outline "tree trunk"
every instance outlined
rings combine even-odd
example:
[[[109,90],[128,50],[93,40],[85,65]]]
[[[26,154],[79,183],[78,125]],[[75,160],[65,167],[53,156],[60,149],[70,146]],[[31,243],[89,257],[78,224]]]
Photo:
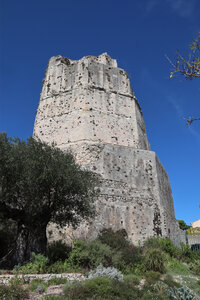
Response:
[[[36,254],[46,254],[47,237],[46,236],[46,228],[47,224],[34,224],[34,220],[32,226],[28,226],[24,224],[19,224],[18,227],[18,233],[16,241],[16,243],[13,255],[11,261],[11,267],[15,266],[16,265],[21,265],[30,260],[31,254],[33,252]]]

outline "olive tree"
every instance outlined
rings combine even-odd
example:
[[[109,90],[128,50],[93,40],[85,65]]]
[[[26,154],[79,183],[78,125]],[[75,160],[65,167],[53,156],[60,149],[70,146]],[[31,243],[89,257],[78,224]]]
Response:
[[[51,146],[33,138],[29,138],[26,142],[17,138],[13,139],[7,137],[6,133],[0,133],[0,211],[2,218],[14,220],[17,225],[17,234],[14,248],[9,256],[10,266],[21,264],[28,261],[32,252],[45,254],[47,242],[46,231],[47,224],[51,221],[63,226],[68,224],[76,227],[82,220],[94,216],[95,212],[93,202],[97,194],[97,178],[93,173],[80,167],[75,161],[73,156],[69,153],[64,153],[53,145]]]

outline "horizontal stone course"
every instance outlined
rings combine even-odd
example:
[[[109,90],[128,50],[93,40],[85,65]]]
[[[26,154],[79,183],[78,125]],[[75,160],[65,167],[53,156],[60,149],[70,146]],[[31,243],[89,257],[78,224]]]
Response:
[[[45,282],[51,279],[56,278],[64,278],[68,280],[69,281],[78,281],[85,280],[86,278],[86,276],[80,273],[64,273],[60,274],[27,274],[21,275],[23,274],[15,275],[8,274],[2,275],[0,275],[0,284],[8,284],[10,280],[16,277],[24,280],[24,283],[28,283],[32,281],[34,279],[41,279],[45,281]]]

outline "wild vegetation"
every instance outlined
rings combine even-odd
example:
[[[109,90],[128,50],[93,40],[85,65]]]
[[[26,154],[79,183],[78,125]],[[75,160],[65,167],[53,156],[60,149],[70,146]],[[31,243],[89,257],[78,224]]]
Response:
[[[16,266],[12,272],[16,275],[16,279],[11,281],[10,286],[0,286],[0,299],[27,299],[28,293],[35,293],[35,295],[43,295],[43,299],[66,299],[70,300],[79,299],[139,299],[148,300],[159,299],[163,300],[176,299],[186,299],[199,300],[200,290],[200,253],[191,251],[188,246],[184,245],[180,248],[176,248],[170,240],[166,238],[151,238],[145,242],[143,246],[138,247],[131,245],[127,239],[125,231],[114,232],[108,229],[101,232],[97,239],[93,241],[76,241],[72,248],[59,241],[48,246],[47,256],[33,254],[30,262],[22,266]],[[78,271],[84,273],[87,278],[85,281],[77,282],[66,282],[66,279],[60,278],[51,279],[48,283],[40,279],[36,279],[27,285],[24,284],[23,279],[17,279],[18,274],[34,273],[65,272],[76,272]],[[60,292],[56,295],[48,295],[47,291],[50,285],[60,285]]]
[[[0,265],[13,266],[28,261],[32,252],[36,254],[46,254],[46,243],[47,245],[46,230],[47,224],[51,221],[62,226],[68,224],[76,227],[82,219],[86,219],[92,217],[95,211],[92,203],[97,193],[96,187],[97,183],[96,177],[92,172],[82,169],[75,161],[74,157],[70,153],[65,153],[53,145],[50,146],[45,143],[30,137],[26,142],[17,138],[12,139],[7,137],[6,133],[0,133],[0,219],[4,230],[10,221],[15,229],[15,244],[13,245],[12,233],[6,238],[9,245],[9,254],[4,259],[0,261]],[[6,254],[5,249],[1,249],[1,255]]]

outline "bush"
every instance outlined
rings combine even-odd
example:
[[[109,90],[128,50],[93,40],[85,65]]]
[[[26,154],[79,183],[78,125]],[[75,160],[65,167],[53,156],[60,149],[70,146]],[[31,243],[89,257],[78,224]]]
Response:
[[[94,299],[103,300],[117,299],[121,300],[136,299],[140,299],[141,291],[140,291],[127,283],[123,282],[117,282],[116,284],[116,281],[106,277],[97,277],[90,280],[88,280],[83,283],[73,283],[63,289],[68,297],[68,299],[79,300]]]
[[[89,289],[91,293],[96,294],[101,297],[106,297],[113,294],[113,283],[111,279],[107,277],[97,277],[95,278],[94,278],[85,282],[85,287]]]
[[[159,249],[151,249],[151,248],[147,250],[144,257],[144,265],[147,271],[153,271],[163,273],[165,272],[165,253],[163,252]]]
[[[199,275],[200,273],[200,261],[198,260],[193,263],[190,263],[189,266],[189,268],[194,274]]]
[[[51,264],[56,262],[59,261],[65,261],[68,257],[69,259],[69,255],[72,249],[71,247],[66,244],[61,241],[63,240],[58,240],[60,241],[55,241],[48,245],[47,250],[47,256]]]
[[[33,279],[30,284],[29,288],[31,291],[35,291],[41,294],[45,291],[48,285],[48,284],[44,282],[44,280],[36,278],[37,279]]]
[[[81,268],[76,266],[71,266],[71,263],[70,265],[69,260],[65,260],[64,262],[60,261],[58,261],[48,267],[48,272],[51,273],[56,273],[71,272],[80,271]]]
[[[132,281],[129,277],[129,280],[121,281],[112,280],[106,277],[97,277],[90,280],[86,280],[85,282],[72,283],[63,288],[68,298],[66,299],[77,300],[84,300],[88,299],[93,300],[91,299],[100,300],[109,300],[113,299],[122,300],[138,299],[147,300],[153,300],[157,299],[161,300],[165,300],[170,299],[160,291],[156,290],[153,286],[147,285],[140,289],[135,285],[135,280]]]
[[[24,300],[22,299],[27,299],[29,294],[28,290],[24,289],[21,284],[20,284],[18,280],[13,280],[13,281],[8,284],[10,285],[0,285],[0,299],[19,300],[19,299]]]
[[[153,290],[159,294],[166,294],[168,289],[169,289],[168,285],[162,281],[156,281],[158,282],[154,282],[153,286]]]
[[[68,297],[68,299],[113,299],[108,297],[113,296],[113,292],[114,288],[112,280],[106,277],[98,277],[87,281],[83,283],[81,282],[74,282],[70,284],[63,288],[63,289],[65,293]]]
[[[176,248],[171,240],[167,238],[163,238],[159,240],[159,242],[161,250],[167,253],[172,257],[174,257],[175,256],[177,252],[177,248]]]
[[[123,229],[115,232],[111,229],[103,229],[100,233],[98,237],[98,238],[102,243],[107,245],[114,249],[120,250],[130,245],[129,241],[127,239],[127,234],[125,230]]]
[[[88,269],[96,268],[99,264],[103,264],[105,266],[111,266],[114,253],[111,248],[107,245],[102,244],[100,240],[95,240],[93,241],[87,242],[87,243],[83,241],[77,241],[74,243],[74,247],[71,253],[70,252],[69,263],[74,267],[80,267]]]
[[[134,264],[139,263],[141,260],[141,252],[140,248],[130,244],[130,243],[127,239],[127,234],[125,230],[123,229],[115,232],[110,229],[103,229],[98,237],[98,238],[102,243],[107,245],[112,248],[115,254],[112,259],[113,265],[114,266],[119,269],[125,273],[129,273],[129,270],[133,270]]]
[[[172,257],[169,257],[167,260],[167,269],[170,270],[174,271],[174,272],[183,274],[187,274],[189,273],[189,269],[187,265],[176,259]]]
[[[93,270],[90,271],[88,277],[88,279],[90,279],[98,277],[108,277],[112,279],[118,280],[119,281],[123,281],[123,277],[122,273],[115,268],[114,267],[110,267],[106,268],[102,266],[102,264],[98,266],[95,271]]]
[[[152,284],[156,282],[160,279],[161,274],[159,272],[151,271],[147,271],[145,274],[145,278],[147,283],[150,284]]]
[[[24,273],[45,273],[48,269],[48,258],[41,254],[38,254],[32,253],[31,260],[30,262],[22,266],[17,266],[15,267],[15,271],[22,271]]]
[[[145,241],[143,245],[143,249],[155,248],[156,249],[160,248],[160,238],[156,237],[151,237],[146,240]]]
[[[198,254],[192,251],[190,247],[187,245],[182,244],[181,247],[181,253],[182,259],[183,259],[187,262],[191,262],[195,260],[197,257],[198,259]]]
[[[145,242],[143,246],[143,250],[151,248],[158,249],[159,249],[164,252],[168,254],[172,257],[174,257],[178,258],[181,256],[181,252],[179,248],[175,247],[172,241],[168,238],[167,238],[152,237],[145,241]]]
[[[132,284],[134,286],[138,286],[140,282],[141,278],[134,274],[127,274],[129,275],[125,275],[124,278],[125,281]]]

